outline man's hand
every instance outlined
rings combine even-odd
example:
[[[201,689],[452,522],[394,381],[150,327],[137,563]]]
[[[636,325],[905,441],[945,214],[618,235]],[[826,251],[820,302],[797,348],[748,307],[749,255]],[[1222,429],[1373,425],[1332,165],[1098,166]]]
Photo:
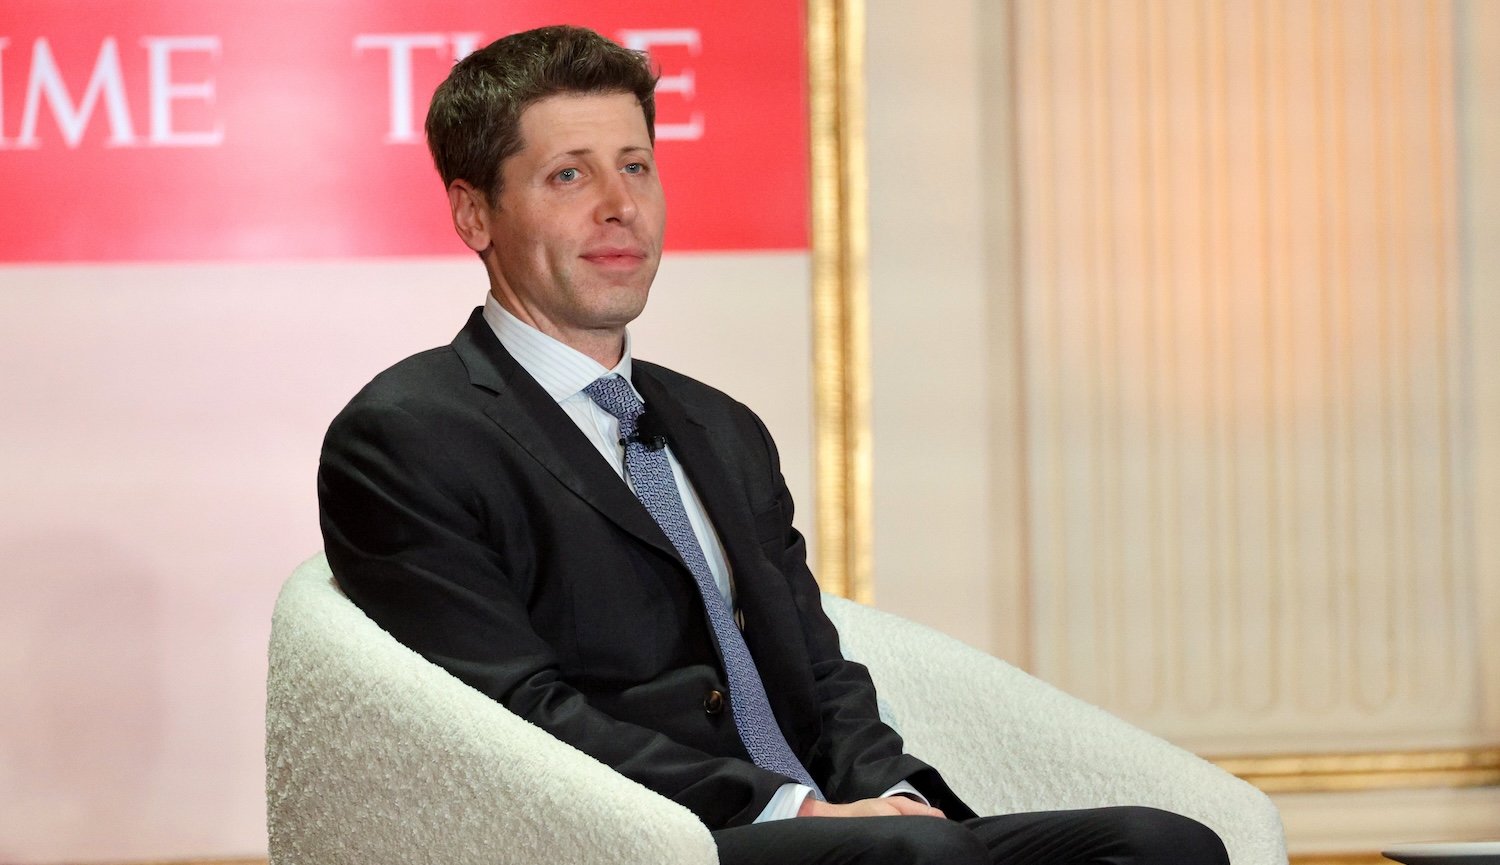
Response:
[[[898,795],[882,798],[866,799],[847,804],[833,804],[817,800],[810,796],[804,800],[797,817],[858,817],[881,816],[929,816],[943,818],[944,812],[907,797]]]

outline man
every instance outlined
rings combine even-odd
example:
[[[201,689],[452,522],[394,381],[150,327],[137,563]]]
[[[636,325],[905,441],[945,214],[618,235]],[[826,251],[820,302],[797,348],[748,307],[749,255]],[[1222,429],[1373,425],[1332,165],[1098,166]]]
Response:
[[[642,312],[660,258],[666,206],[654,159],[654,79],[644,58],[586,30],[555,26],[504,38],[460,62],[434,96],[426,130],[459,237],[480,256],[490,278],[490,295],[451,345],[411,357],[375,378],[341,413],[328,432],[319,474],[322,525],[330,564],[347,595],[394,636],[519,715],[697,814],[713,831],[723,862],[1227,862],[1217,836],[1194,821],[1148,808],[977,818],[932,768],[903,752],[900,738],[880,721],[866,670],[840,657],[837,633],[823,614],[771,438],[750,410],[706,385],[631,357],[626,326]]]

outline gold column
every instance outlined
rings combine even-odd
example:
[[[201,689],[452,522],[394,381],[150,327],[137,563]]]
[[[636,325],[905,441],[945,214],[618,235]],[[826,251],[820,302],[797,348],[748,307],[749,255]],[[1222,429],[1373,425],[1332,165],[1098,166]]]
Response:
[[[817,574],[823,590],[867,603],[872,601],[871,530],[872,455],[870,421],[867,181],[865,143],[863,42],[865,29],[863,0],[808,0],[807,11],[810,103],[814,385],[817,558]]]

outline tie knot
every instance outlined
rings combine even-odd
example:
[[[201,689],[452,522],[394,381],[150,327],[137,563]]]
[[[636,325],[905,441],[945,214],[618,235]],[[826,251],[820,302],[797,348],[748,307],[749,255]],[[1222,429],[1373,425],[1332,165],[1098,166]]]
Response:
[[[595,380],[583,389],[599,406],[612,415],[620,422],[622,433],[627,437],[635,432],[636,423],[644,410],[644,406],[628,382],[616,373]]]

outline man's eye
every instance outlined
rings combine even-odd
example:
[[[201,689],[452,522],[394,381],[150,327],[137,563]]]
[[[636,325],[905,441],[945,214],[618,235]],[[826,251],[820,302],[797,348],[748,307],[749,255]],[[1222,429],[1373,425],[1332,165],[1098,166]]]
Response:
[[[571,182],[577,179],[579,175],[578,169],[572,168],[567,168],[560,171],[556,174],[556,178],[564,182]]]

